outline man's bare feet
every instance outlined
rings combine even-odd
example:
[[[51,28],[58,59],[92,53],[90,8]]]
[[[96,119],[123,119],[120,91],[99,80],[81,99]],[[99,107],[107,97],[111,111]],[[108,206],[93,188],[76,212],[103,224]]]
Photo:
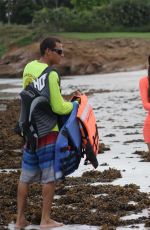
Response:
[[[63,223],[57,222],[51,219],[49,219],[49,220],[45,222],[41,222],[40,227],[40,229],[49,228],[59,227],[63,226]]]
[[[21,220],[23,221],[17,221],[15,225],[15,229],[17,229],[15,230],[25,228],[27,226],[31,224],[26,220]]]

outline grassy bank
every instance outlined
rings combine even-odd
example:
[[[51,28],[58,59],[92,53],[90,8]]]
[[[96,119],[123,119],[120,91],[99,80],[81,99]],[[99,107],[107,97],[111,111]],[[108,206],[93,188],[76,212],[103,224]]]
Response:
[[[16,46],[24,46],[29,44],[42,38],[41,36],[41,32],[40,28],[35,28],[34,30],[31,26],[13,25],[4,25],[0,24],[0,35],[1,33],[0,40],[0,57],[10,48]],[[45,31],[42,31],[42,36],[48,36],[52,35],[66,38],[71,39],[92,40],[96,39],[117,38],[136,38],[149,39],[150,37],[150,33],[144,33],[126,32],[122,32],[98,33],[79,33],[75,32],[71,33],[53,33]]]
[[[8,49],[9,48],[16,46],[24,46],[33,42],[34,38],[34,32],[30,27],[21,25],[0,25],[0,32],[1,36],[0,37],[0,58]]]
[[[146,33],[132,32],[113,32],[105,33],[107,32],[99,33],[81,33],[81,32],[79,33],[75,32],[69,33],[65,32],[67,33],[56,33],[56,35],[61,36],[67,38],[77,39],[88,40],[98,39],[113,38],[136,38],[149,39],[150,37],[150,33]]]

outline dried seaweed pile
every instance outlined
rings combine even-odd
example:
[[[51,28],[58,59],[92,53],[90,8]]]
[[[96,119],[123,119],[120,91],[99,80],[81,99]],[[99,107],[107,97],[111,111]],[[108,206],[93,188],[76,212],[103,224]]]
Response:
[[[144,162],[150,162],[150,157],[147,151],[136,151],[132,154],[136,154],[139,155],[141,160],[139,161]]]
[[[67,224],[85,224],[103,226],[102,229],[105,230],[109,225],[110,229],[114,229],[118,226],[133,224],[144,223],[148,228],[150,225],[150,219],[146,217],[141,217],[131,220],[124,220],[120,218],[124,216],[140,212],[144,209],[150,207],[150,199],[149,194],[145,193],[139,191],[139,187],[133,184],[122,186],[115,186],[110,184],[114,179],[121,178],[121,174],[119,170],[109,168],[109,169],[102,172],[98,171],[92,171],[86,172],[80,177],[67,177],[65,181],[58,183],[56,190],[56,194],[52,210],[52,217]],[[6,111],[0,111],[0,123],[1,127],[0,132],[0,169],[16,169],[20,168],[22,155],[21,152],[22,140],[16,135],[12,131],[18,118],[19,103],[17,100],[7,102],[4,100],[0,102],[8,107]],[[0,216],[0,229],[16,218],[16,206],[17,186],[20,174],[20,170],[16,170],[18,171],[9,173],[5,172],[0,173],[0,180],[1,184],[0,189],[0,205],[1,209]],[[41,204],[42,200],[41,195],[41,185],[35,184],[30,187],[28,203],[26,214],[28,220],[35,224],[39,224],[41,213]],[[135,154],[140,154],[145,161],[147,160],[147,156],[145,152],[140,153],[135,151]]]
[[[13,132],[13,130],[18,120],[19,114],[19,109],[20,105],[18,100],[10,100],[12,101],[6,100],[0,100],[0,104],[1,106],[4,105],[6,106],[6,110],[4,111],[0,111],[0,128],[1,126],[0,133],[0,150],[8,150],[21,148],[22,143],[22,139],[17,135]]]
[[[120,171],[111,168],[102,172],[92,171],[84,173],[81,177],[77,178],[71,177],[67,177],[65,181],[58,184],[56,188],[56,194],[53,205],[52,213],[52,217],[67,224],[85,224],[102,226],[103,225],[114,226],[114,227],[123,225],[143,223],[149,224],[149,219],[146,217],[140,217],[135,220],[122,220],[120,217],[131,214],[141,212],[144,208],[148,208],[150,205],[150,199],[147,193],[140,192],[138,186],[133,184],[122,186],[116,186],[109,184],[101,184],[95,185],[94,182],[102,182],[107,181],[111,181],[121,176]],[[0,174],[1,187],[0,188],[0,205],[3,209],[0,215],[0,225],[6,225],[11,221],[16,219],[16,207],[17,185],[20,172],[5,173]],[[39,224],[41,212],[41,185],[35,184],[30,186],[30,189],[27,210],[26,211],[27,219],[35,224]]]

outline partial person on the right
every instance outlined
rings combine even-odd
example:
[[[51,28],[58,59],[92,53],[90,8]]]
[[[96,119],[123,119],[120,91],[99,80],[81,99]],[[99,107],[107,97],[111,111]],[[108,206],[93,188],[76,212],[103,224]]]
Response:
[[[143,106],[146,111],[148,111],[148,113],[145,119],[144,123],[143,132],[144,140],[148,147],[149,152],[148,153],[148,159],[150,162],[150,56],[149,54],[148,61],[148,75],[146,76],[141,79],[140,80],[139,84],[140,92],[141,97]]]

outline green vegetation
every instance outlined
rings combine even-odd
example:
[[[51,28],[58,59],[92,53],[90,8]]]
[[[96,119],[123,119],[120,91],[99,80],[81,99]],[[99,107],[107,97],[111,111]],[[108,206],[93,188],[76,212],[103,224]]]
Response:
[[[4,23],[13,24],[23,24],[25,25],[32,24],[32,26],[40,29],[44,33],[48,31],[53,32],[119,32],[123,32],[127,31],[134,32],[150,32],[150,0],[50,0],[52,1],[46,0],[0,0],[0,22]]]
[[[129,32],[116,32],[90,33],[84,32],[86,33],[80,32],[65,32],[53,33],[47,30],[48,31],[42,30],[43,29],[39,27],[37,28],[32,28],[34,27],[23,25],[25,26],[19,25],[4,25],[0,24],[0,35],[1,33],[0,40],[0,57],[8,50],[6,49],[16,46],[24,46],[30,44],[35,41],[37,41],[45,37],[46,36],[55,36],[59,37],[84,40],[104,39],[107,38],[137,38],[150,39],[150,32],[145,33]]]
[[[32,33],[32,29],[28,26],[16,25],[2,25],[1,23],[0,28],[0,35],[1,33],[0,39],[0,43],[7,44],[12,45],[10,44],[15,44],[16,42],[16,41],[18,42],[21,38],[21,40],[25,38],[25,37],[30,35],[32,38],[33,31]],[[21,45],[23,45],[22,43]]]
[[[88,40],[98,39],[113,38],[135,38],[150,39],[150,32],[145,33],[131,32],[111,32],[105,33],[107,32],[99,33],[79,33],[75,32],[69,33],[65,32],[67,33],[55,33],[56,36],[62,37],[75,39]]]
[[[50,0],[0,0],[0,57],[7,51],[8,47],[23,46],[50,35],[55,35],[60,37],[89,40],[107,38],[141,38],[150,39],[150,0]]]
[[[86,9],[87,10],[91,10],[93,7],[106,5],[112,1],[110,0],[71,0],[72,5],[73,3],[74,8],[75,8],[81,11]]]
[[[0,57],[8,50],[6,49],[16,46],[24,46],[33,42],[35,34],[33,30],[28,26],[16,25],[4,25],[0,24],[0,35],[1,33],[0,40]]]
[[[0,45],[0,58],[6,51],[6,46]]]
[[[81,0],[71,1],[75,4],[73,9],[66,7],[60,7],[52,9],[53,8],[43,8],[40,10],[35,12],[33,18],[33,25],[47,28],[50,32],[116,32],[123,32],[127,31],[134,32],[150,32],[150,0],[121,0],[103,1],[103,2],[95,0],[87,0],[85,5],[85,0],[79,1]],[[101,5],[98,3],[101,2]]]
[[[127,38],[150,39],[150,0],[0,0],[0,58],[9,50],[15,51],[17,47],[25,46],[34,42],[39,41],[48,36],[56,36],[60,38],[69,39],[88,40],[122,38]]]

